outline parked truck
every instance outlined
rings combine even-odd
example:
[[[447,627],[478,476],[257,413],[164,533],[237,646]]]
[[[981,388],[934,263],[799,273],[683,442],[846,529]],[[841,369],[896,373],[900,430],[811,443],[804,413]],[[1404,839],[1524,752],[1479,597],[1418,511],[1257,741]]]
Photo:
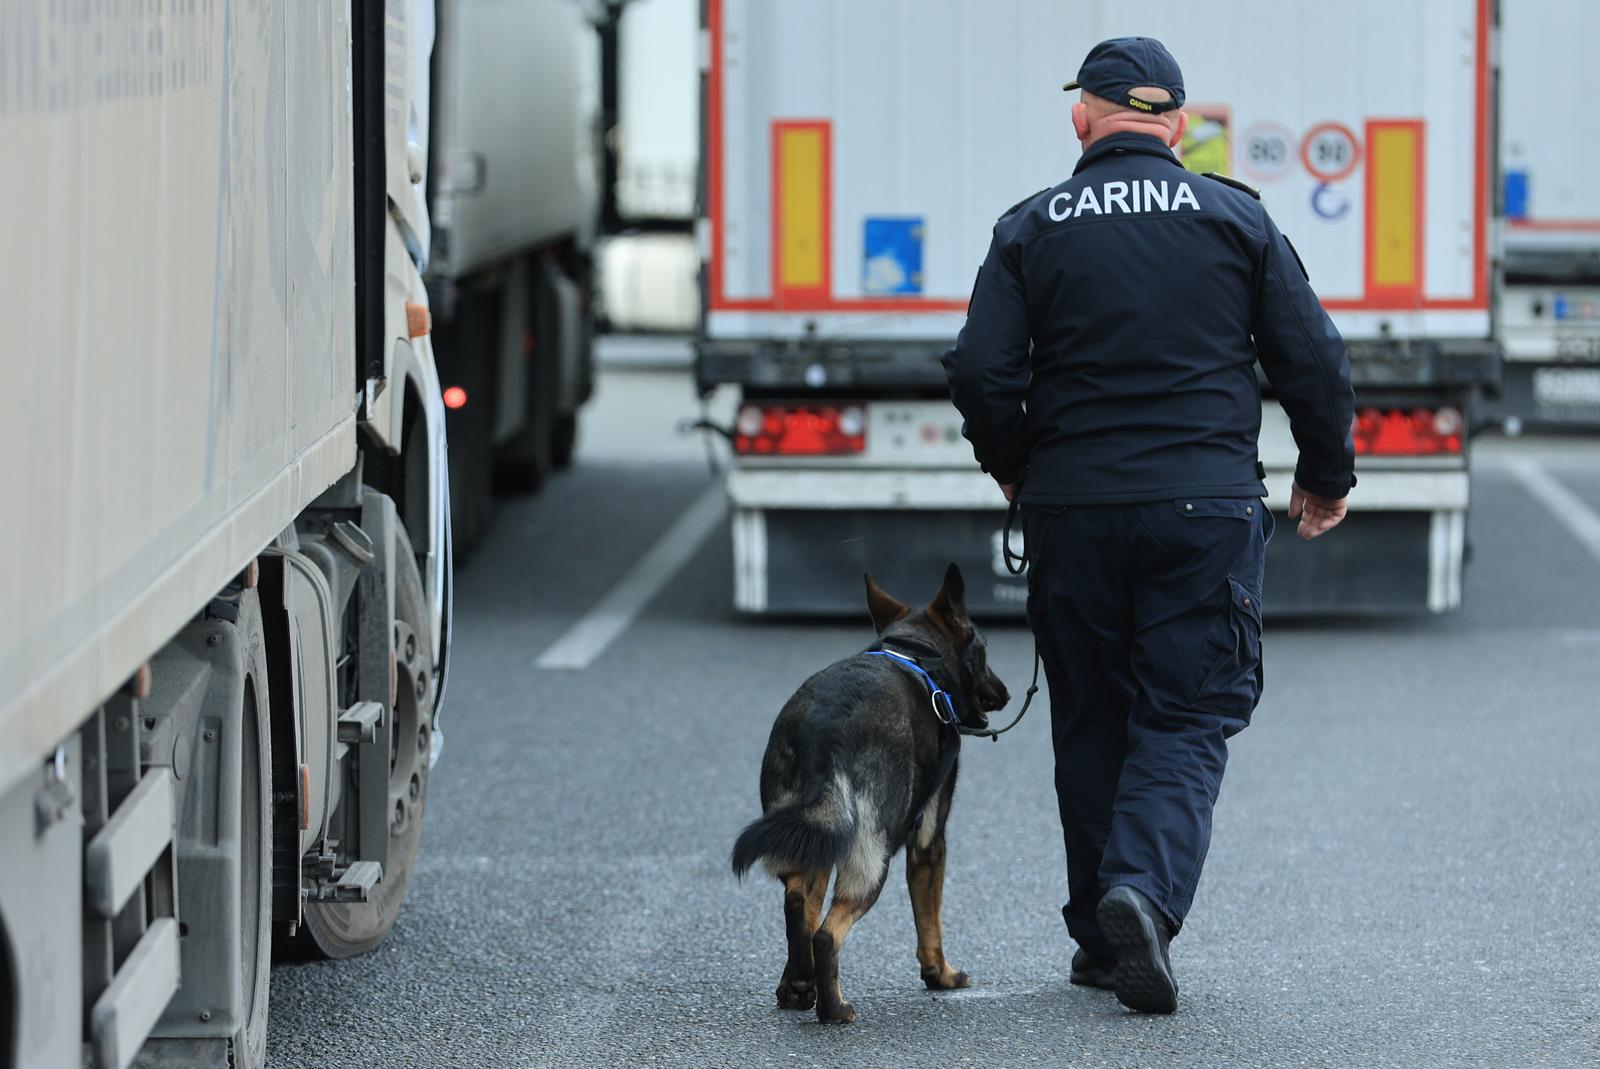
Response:
[[[698,258],[694,241],[699,142],[700,0],[609,0],[609,17],[602,25],[602,103],[607,181],[601,184],[606,237],[599,251],[604,324],[609,331],[692,336],[699,319]]]
[[[459,551],[468,551],[482,539],[491,518],[495,488],[521,493],[537,488],[551,472],[569,463],[576,443],[578,412],[593,390],[593,246],[598,224],[598,40],[587,9],[577,0],[438,0],[428,187],[432,240],[424,276],[434,311],[433,345],[447,404],[455,543]]]
[[[1490,312],[1495,294],[1494,11],[1491,0],[1439,0],[1398,10],[1259,0],[1147,11],[1121,4],[1012,0],[992,6],[937,0],[912,6],[879,0],[706,0],[702,211],[703,311],[696,358],[699,388],[735,383],[742,393],[729,480],[736,608],[749,613],[855,612],[864,569],[895,588],[914,589],[954,558],[967,569],[969,603],[977,612],[1020,613],[1027,590],[1003,565],[999,491],[974,465],[937,358],[958,332],[994,220],[1010,205],[1069,176],[1079,152],[1062,87],[1097,40],[1130,33],[1162,37],[1183,64],[1191,131],[1180,148],[1186,166],[1251,183],[1294,244],[1350,349],[1359,404],[1355,432],[1360,482],[1339,537],[1310,544],[1279,537],[1270,549],[1273,611],[1444,612],[1459,605],[1469,496],[1469,401],[1499,370]],[[1274,510],[1285,510],[1296,454],[1282,410],[1266,390],[1259,447]]]
[[[350,4],[75,4],[22,0],[0,7],[1,304],[9,338],[0,366],[0,454],[5,455],[0,553],[0,1064],[31,1069],[152,1065],[264,1065],[271,954],[339,958],[375,946],[395,922],[419,848],[448,657],[451,559],[443,408],[431,351],[422,262],[430,229],[423,199],[430,0],[350,0]]]
[[[1489,414],[1514,432],[1525,426],[1600,429],[1600,192],[1594,177],[1600,164],[1594,139],[1563,124],[1552,101],[1588,99],[1600,89],[1600,75],[1592,61],[1590,44],[1600,32],[1600,7],[1582,0],[1516,0],[1502,5],[1503,167],[1506,284],[1501,295],[1499,322],[1506,358],[1503,390],[1490,403]]]

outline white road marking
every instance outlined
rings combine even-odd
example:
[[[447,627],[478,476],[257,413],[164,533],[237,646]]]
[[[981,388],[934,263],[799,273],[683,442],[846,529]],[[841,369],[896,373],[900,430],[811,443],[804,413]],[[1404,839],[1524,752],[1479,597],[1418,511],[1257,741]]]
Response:
[[[581,670],[588,667],[620,636],[726,516],[726,490],[720,481],[708,487],[661,537],[635,562],[600,600],[539,657],[535,666],[545,669]]]
[[[937,997],[941,1000],[954,1000],[958,1001],[995,999],[1033,996],[1052,989],[1046,986],[1035,986],[1022,988],[1004,989],[977,987],[938,992]]]
[[[1600,561],[1600,514],[1572,492],[1540,465],[1531,460],[1519,457],[1506,459],[1504,466],[1515,475],[1526,489],[1546,507],[1557,521],[1561,523],[1596,559]]]

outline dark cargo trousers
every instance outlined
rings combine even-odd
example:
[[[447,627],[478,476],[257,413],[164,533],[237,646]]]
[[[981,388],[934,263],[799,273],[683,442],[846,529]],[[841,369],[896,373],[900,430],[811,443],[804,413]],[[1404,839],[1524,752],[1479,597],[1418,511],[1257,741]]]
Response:
[[[1212,815],[1227,759],[1227,739],[1246,726],[1262,691],[1260,600],[1265,550],[1274,522],[1260,500],[1251,498],[1181,498],[1162,502],[1025,509],[1024,530],[1030,565],[1028,617],[1039,644],[1050,692],[1056,785],[1068,864],[1069,902],[1063,911],[1071,937],[1093,954],[1111,953],[1094,919],[1099,899],[1112,886],[1128,885],[1144,893],[1164,912],[1176,934],[1190,906],[1210,841]]]

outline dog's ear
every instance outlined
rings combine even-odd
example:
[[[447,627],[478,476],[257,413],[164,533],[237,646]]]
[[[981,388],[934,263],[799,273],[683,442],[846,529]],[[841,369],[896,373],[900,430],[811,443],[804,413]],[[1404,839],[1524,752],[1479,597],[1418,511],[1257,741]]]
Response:
[[[868,609],[876,632],[880,634],[890,625],[908,615],[910,611],[909,607],[880,588],[869,574],[864,575],[867,594]]]
[[[965,589],[964,580],[956,563],[951,562],[948,567],[940,590],[928,607],[930,612],[947,624],[952,632],[958,635],[963,632],[968,618],[965,602]]]

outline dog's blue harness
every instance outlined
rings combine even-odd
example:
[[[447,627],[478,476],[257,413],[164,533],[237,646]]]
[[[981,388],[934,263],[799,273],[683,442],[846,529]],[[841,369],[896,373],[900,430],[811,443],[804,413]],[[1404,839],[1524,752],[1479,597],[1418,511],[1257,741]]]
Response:
[[[887,649],[865,651],[866,655],[888,657],[901,664],[920,676],[929,688],[931,705],[937,719],[945,726],[955,728],[959,726],[953,698],[949,693],[939,686],[930,673],[914,659]]]
[[[961,737],[964,732],[955,708],[953,696],[941,687],[927,670],[914,658],[888,649],[864,650],[865,655],[888,658],[920,676],[929,689],[931,706],[942,727],[938,761],[930,783],[916,803],[909,834],[914,834],[920,829],[928,804],[938,793],[953,770],[960,750]]]

